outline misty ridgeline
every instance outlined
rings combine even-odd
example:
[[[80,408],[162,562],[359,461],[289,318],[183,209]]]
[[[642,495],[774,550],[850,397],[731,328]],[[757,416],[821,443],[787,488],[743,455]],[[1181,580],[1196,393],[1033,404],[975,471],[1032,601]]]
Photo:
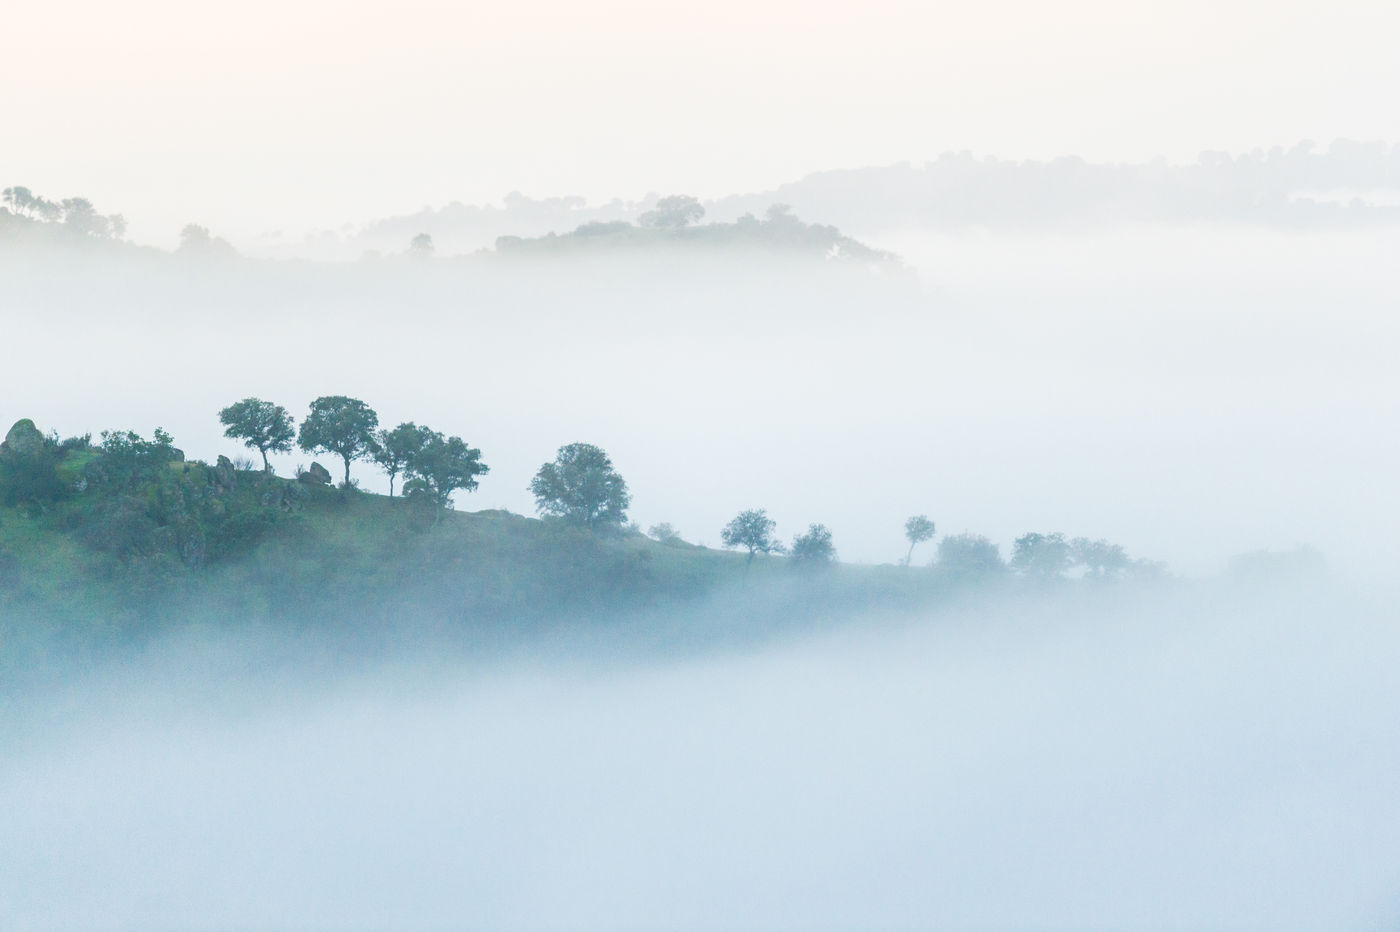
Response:
[[[1395,924],[1397,636],[1393,593],[1395,431],[1394,205],[1336,194],[1393,180],[1395,148],[1337,143],[1163,167],[945,157],[923,165],[819,174],[769,191],[702,202],[680,195],[601,205],[513,196],[501,208],[449,205],[303,241],[258,244],[191,222],[170,252],[130,242],[124,216],[12,186],[0,206],[6,435],[0,447],[0,926],[7,928],[1384,928]],[[312,399],[299,417],[279,402]]]
[[[298,425],[284,406],[246,397],[217,412],[226,436],[260,455],[261,464],[220,455],[214,464],[189,459],[159,427],[150,440],[124,429],[60,439],[21,419],[0,444],[0,557],[10,612],[68,615],[68,622],[107,628],[122,614],[149,624],[155,607],[178,594],[214,599],[232,576],[240,615],[258,603],[268,612],[342,611],[349,604],[388,611],[415,583],[434,590],[454,577],[462,602],[454,608],[460,619],[490,611],[567,608],[572,599],[591,607],[634,607],[658,598],[696,598],[729,583],[747,583],[758,557],[759,581],[787,567],[830,599],[837,554],[830,528],[815,522],[785,545],[765,509],[742,510],[719,531],[723,547],[743,552],[743,562],[688,542],[666,521],[645,532],[626,515],[633,497],[605,450],[588,443],[568,443],[528,481],[540,520],[500,511],[453,514],[453,495],[474,492],[490,470],[478,448],[413,421],[380,428],[377,412],[358,398],[322,395]],[[934,540],[937,526],[927,515],[915,515],[902,527],[908,548],[896,567],[845,567],[841,582],[863,598],[909,599],[971,587],[1046,586],[1067,581],[1071,572],[1085,582],[1163,578],[1163,565],[1129,558],[1122,547],[1105,541],[1034,532],[1017,537],[1009,563],[990,539],[970,533],[942,536],[929,569],[910,575],[915,549]],[[340,484],[318,460],[289,479],[276,476],[268,457],[295,449],[339,459]],[[374,463],[389,481],[387,497],[361,491],[350,470],[358,460]],[[105,619],[81,621],[85,603]],[[506,573],[474,592],[486,573]]]

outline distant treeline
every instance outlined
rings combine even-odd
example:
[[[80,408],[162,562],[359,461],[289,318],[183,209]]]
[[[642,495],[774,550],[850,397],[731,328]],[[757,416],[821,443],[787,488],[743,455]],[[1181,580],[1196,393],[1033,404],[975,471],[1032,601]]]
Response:
[[[495,237],[495,254],[530,255],[629,250],[661,246],[764,249],[823,257],[828,260],[897,263],[895,255],[866,246],[831,226],[802,222],[786,204],[767,204],[762,219],[748,213],[731,223],[702,223],[706,210],[697,199],[683,194],[660,199],[634,222],[624,219],[586,221],[571,232],[529,238],[508,234]],[[30,239],[61,244],[97,240],[120,242],[125,238],[127,223],[121,214],[101,215],[86,198],[45,199],[25,187],[10,187],[0,197],[0,240]],[[230,257],[238,254],[232,245],[202,225],[191,223],[181,228],[177,254],[204,257]],[[405,237],[390,253],[425,260],[439,253],[432,231],[421,230]],[[385,258],[381,251],[369,250],[359,257],[367,259]]]
[[[815,217],[859,236],[889,230],[1125,222],[1238,222],[1290,227],[1345,226],[1400,222],[1400,145],[1339,140],[1323,148],[1307,142],[1241,154],[1205,151],[1193,162],[1093,163],[1077,157],[1017,161],[955,151],[926,162],[820,172],[770,190],[720,197],[704,204],[708,217],[728,224],[747,214],[763,216],[771,204],[786,204],[799,216]],[[661,200],[655,195],[591,205],[582,197],[531,198],[514,191],[500,206],[459,203],[379,220],[343,240],[342,248],[392,250],[418,233],[427,233],[443,248],[459,251],[488,246],[501,236],[535,238],[597,224],[636,223]]]
[[[725,197],[709,205],[715,216],[729,216],[775,199],[859,233],[904,229],[955,229],[978,226],[1088,225],[1121,222],[1225,222],[1306,228],[1400,223],[1400,145],[1339,140],[1323,150],[1308,142],[1235,156],[1222,152],[1203,152],[1195,162],[1093,163],[1077,157],[1016,161],[951,152],[926,163],[821,172],[761,194]]]
[[[706,210],[694,197],[679,195],[661,199],[653,208],[641,214],[636,224],[626,220],[590,221],[568,233],[529,238],[502,235],[494,241],[497,253],[540,253],[655,246],[659,244],[696,245],[715,247],[745,246],[824,255],[827,259],[887,263],[898,262],[893,254],[867,246],[842,233],[837,227],[803,222],[794,215],[789,205],[779,203],[767,205],[762,219],[748,212],[731,223],[699,223]]]

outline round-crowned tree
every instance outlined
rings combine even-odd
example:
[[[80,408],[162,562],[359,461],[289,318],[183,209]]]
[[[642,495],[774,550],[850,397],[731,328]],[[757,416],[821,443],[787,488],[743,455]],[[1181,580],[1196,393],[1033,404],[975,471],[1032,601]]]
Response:
[[[225,437],[242,441],[246,447],[258,450],[262,456],[265,472],[271,472],[267,453],[290,451],[295,435],[293,420],[284,407],[256,398],[246,398],[219,411],[219,418],[225,429]]]
[[[375,444],[370,456],[389,476],[389,497],[393,499],[395,478],[406,470],[435,433],[424,427],[420,427],[412,422],[405,422],[392,429],[382,429],[375,433]]]
[[[796,566],[807,568],[817,568],[829,566],[835,562],[836,554],[833,544],[831,531],[823,524],[811,524],[806,532],[795,537],[790,548],[791,559]]]
[[[783,545],[775,537],[776,522],[768,517],[764,509],[750,509],[742,512],[730,521],[721,531],[721,542],[727,548],[744,547],[748,553],[746,566],[751,563],[756,553],[782,553]]]
[[[935,523],[925,515],[918,515],[909,517],[905,523],[905,535],[910,545],[903,565],[911,565],[913,550],[917,545],[930,539],[934,536],[936,530]]]
[[[940,573],[953,580],[973,582],[994,577],[1003,573],[1006,567],[996,544],[986,537],[967,532],[945,537],[939,542],[937,559],[935,566]]]
[[[440,508],[451,508],[451,495],[457,490],[472,491],[478,487],[477,477],[488,473],[490,468],[481,462],[481,450],[468,446],[459,436],[445,437],[442,433],[419,427],[419,445],[407,461],[404,495],[413,498],[425,497]]]
[[[560,518],[567,522],[595,530],[620,528],[626,520],[626,510],[630,503],[630,496],[624,479],[614,468],[608,455],[600,447],[585,443],[573,443],[559,448],[555,459],[541,466],[529,487],[535,499],[539,513]]]
[[[344,480],[346,488],[350,487],[350,466],[352,461],[370,456],[376,448],[375,432],[378,426],[377,414],[362,401],[344,396],[322,396],[312,401],[308,415],[302,422],[298,437],[298,445],[305,452],[323,452],[341,457],[344,464]]]

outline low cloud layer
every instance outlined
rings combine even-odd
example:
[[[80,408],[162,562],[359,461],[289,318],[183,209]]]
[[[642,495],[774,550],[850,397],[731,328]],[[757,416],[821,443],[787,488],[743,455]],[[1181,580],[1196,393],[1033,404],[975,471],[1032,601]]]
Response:
[[[1400,646],[1381,595],[1314,590],[1278,595],[1201,587],[1124,596],[1085,592],[862,621],[750,651],[707,650],[664,661],[612,651],[598,635],[561,635],[503,660],[399,660],[318,681],[310,661],[259,674],[251,647],[161,646],[127,668],[11,705],[0,775],[0,923],[7,928],[930,928],[1374,928],[1396,918],[1396,801],[1395,668]]]

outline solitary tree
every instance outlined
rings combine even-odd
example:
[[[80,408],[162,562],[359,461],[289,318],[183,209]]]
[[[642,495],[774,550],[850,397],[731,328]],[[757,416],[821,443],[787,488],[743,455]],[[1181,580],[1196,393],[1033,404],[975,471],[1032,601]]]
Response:
[[[563,518],[567,522],[595,529],[622,527],[630,498],[625,481],[616,471],[606,453],[598,447],[587,443],[573,443],[560,448],[554,461],[542,465],[530,485],[539,513]]]
[[[816,568],[828,566],[835,561],[836,554],[832,541],[832,532],[824,524],[812,524],[806,532],[795,537],[790,548],[791,558],[798,566]]]
[[[727,548],[744,547],[748,553],[746,565],[751,564],[755,554],[759,552],[768,553],[782,552],[783,546],[774,536],[776,522],[769,518],[763,509],[745,510],[731,520],[721,531],[721,542]]]
[[[350,487],[350,466],[352,461],[369,456],[376,447],[375,434],[378,425],[377,414],[362,401],[344,396],[322,396],[311,402],[309,414],[302,422],[298,437],[298,444],[305,452],[323,452],[341,457],[344,463],[344,487]]]
[[[905,524],[905,535],[910,545],[904,564],[907,566],[911,564],[913,551],[917,544],[930,540],[935,534],[935,523],[925,515],[918,515],[908,518]]]
[[[653,209],[643,213],[638,219],[639,225],[655,229],[668,230],[680,229],[692,223],[697,222],[704,216],[705,210],[696,198],[686,195],[673,195],[659,199]]]
[[[265,472],[272,472],[268,457],[269,452],[285,452],[291,450],[295,432],[292,418],[282,406],[256,398],[247,398],[221,410],[218,417],[225,428],[224,437],[240,440],[248,447],[259,451],[263,459]]]
[[[426,233],[419,233],[412,238],[408,249],[408,254],[415,257],[422,258],[428,258],[432,256],[435,251],[435,246],[431,235]]]
[[[389,475],[389,496],[393,498],[395,478],[411,464],[415,456],[421,451],[433,432],[418,426],[412,422],[402,423],[392,430],[384,429],[375,432],[375,445],[370,457]]]
[[[451,508],[451,495],[457,490],[473,491],[478,487],[477,477],[488,472],[490,468],[480,461],[481,450],[468,446],[459,436],[446,437],[435,431],[419,428],[421,443],[408,459],[404,489],[405,497],[425,496],[440,508]]]

